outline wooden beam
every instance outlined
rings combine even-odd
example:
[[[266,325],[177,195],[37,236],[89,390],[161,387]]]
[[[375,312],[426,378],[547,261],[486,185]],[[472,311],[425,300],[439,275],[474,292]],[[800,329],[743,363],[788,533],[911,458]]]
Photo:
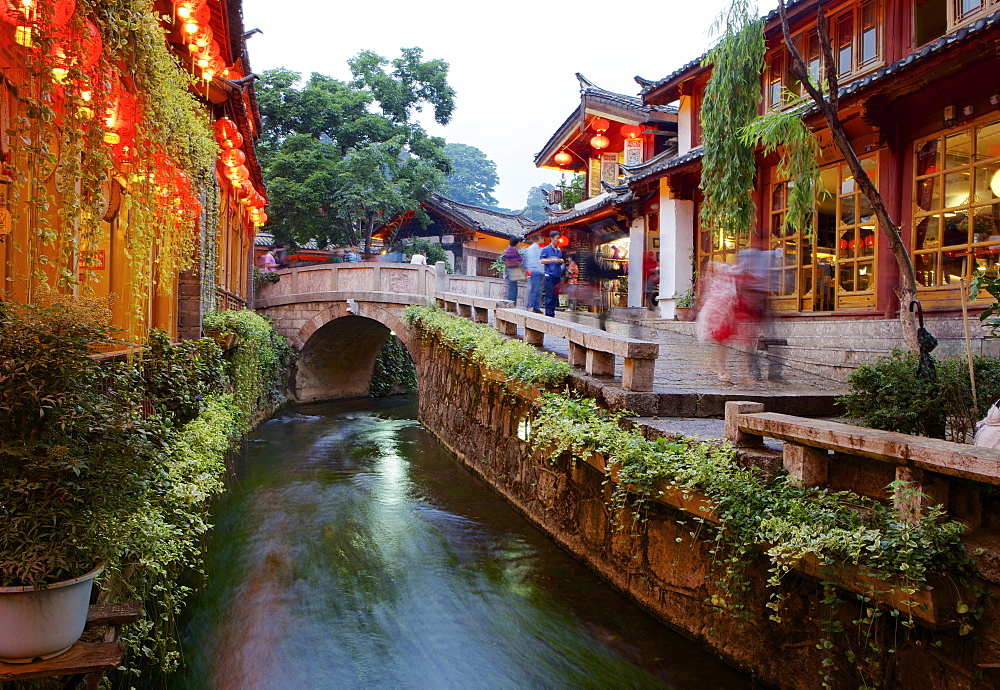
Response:
[[[127,645],[118,642],[106,643],[91,643],[77,642],[67,652],[51,659],[25,664],[9,664],[0,662],[0,681],[24,680],[44,677],[103,672],[119,667]]]

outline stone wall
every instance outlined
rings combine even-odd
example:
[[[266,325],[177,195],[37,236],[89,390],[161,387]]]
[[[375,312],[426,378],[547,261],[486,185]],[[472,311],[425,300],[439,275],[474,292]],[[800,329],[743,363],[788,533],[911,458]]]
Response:
[[[722,571],[708,543],[690,533],[708,534],[688,513],[657,504],[641,515],[627,513],[616,517],[626,530],[616,530],[606,500],[609,488],[605,474],[585,463],[564,459],[554,463],[532,455],[527,443],[518,437],[520,423],[530,410],[530,401],[514,395],[442,346],[423,341],[416,362],[420,389],[419,410],[421,422],[471,469],[536,525],[607,580],[671,626],[705,644],[711,650],[766,684],[792,688],[819,688],[825,653],[817,649],[830,615],[820,583],[792,572],[782,582],[788,596],[778,612],[784,622],[771,621],[766,584],[768,573],[763,557],[746,564],[749,588],[744,598],[752,618],[743,621],[711,605],[712,598],[724,595],[715,583]],[[847,632],[833,636],[837,646],[853,645],[859,657],[851,664],[841,651],[835,655],[834,687],[857,688],[865,678],[882,686],[933,688],[993,687],[987,671],[976,665],[994,660],[998,650],[994,607],[987,605],[985,617],[978,624],[979,642],[952,631],[908,630],[888,615],[881,619],[889,626],[876,638],[886,649],[895,646],[896,652],[877,655],[881,670],[865,662],[864,638],[852,621],[862,618],[868,603],[839,606],[836,620]]]

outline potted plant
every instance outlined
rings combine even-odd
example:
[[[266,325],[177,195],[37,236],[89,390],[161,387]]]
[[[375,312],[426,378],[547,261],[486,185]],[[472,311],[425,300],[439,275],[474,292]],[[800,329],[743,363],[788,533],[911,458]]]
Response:
[[[141,385],[135,367],[122,363],[100,363],[90,356],[98,347],[115,342],[108,312],[90,300],[40,306],[0,303],[0,420],[0,540],[0,660],[21,662],[53,656],[69,648],[83,631],[94,578],[101,574],[101,563],[124,551],[127,524],[147,498],[167,433],[156,416],[143,417]]]
[[[694,320],[695,290],[693,284],[688,290],[683,293],[679,293],[674,295],[675,317],[677,321],[690,321]]]

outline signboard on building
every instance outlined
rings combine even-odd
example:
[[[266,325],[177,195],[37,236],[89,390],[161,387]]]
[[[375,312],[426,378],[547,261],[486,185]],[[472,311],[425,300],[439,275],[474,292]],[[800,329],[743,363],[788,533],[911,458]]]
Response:
[[[643,162],[643,150],[644,142],[641,140],[625,139],[624,162],[625,165],[637,165]]]
[[[602,161],[598,158],[592,158],[589,162],[588,187],[588,197],[594,197],[602,193],[600,182],[602,173]]]
[[[605,153],[601,155],[601,180],[610,185],[618,185],[619,166],[617,153]]]

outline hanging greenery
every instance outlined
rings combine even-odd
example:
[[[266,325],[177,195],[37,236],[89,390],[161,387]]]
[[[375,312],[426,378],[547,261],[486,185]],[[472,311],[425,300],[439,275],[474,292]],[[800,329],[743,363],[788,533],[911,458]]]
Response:
[[[713,33],[722,37],[705,58],[704,64],[712,66],[712,75],[707,85],[701,109],[702,139],[704,143],[701,183],[704,199],[701,209],[701,222],[717,236],[739,237],[747,235],[754,224],[755,208],[751,193],[754,186],[756,171],[753,148],[738,136],[732,136],[757,117],[761,96],[760,80],[765,50],[763,22],[753,11],[754,5],[746,0],[735,0],[730,8],[721,14],[713,26]]]
[[[16,248],[27,253],[35,284],[49,284],[64,292],[76,287],[96,260],[97,247],[105,231],[103,221],[107,185],[120,185],[123,199],[119,215],[125,252],[129,260],[128,305],[130,336],[144,334],[150,287],[155,279],[161,291],[170,292],[176,273],[186,267],[195,255],[201,213],[200,188],[214,186],[212,166],[217,151],[204,106],[191,90],[196,82],[179,65],[166,40],[164,30],[150,0],[78,0],[75,13],[64,27],[54,22],[54,0],[39,0],[32,22],[31,44],[18,48],[28,78],[17,91],[20,108],[12,118],[12,155],[17,173],[12,192],[16,222],[27,223],[29,246]]]

